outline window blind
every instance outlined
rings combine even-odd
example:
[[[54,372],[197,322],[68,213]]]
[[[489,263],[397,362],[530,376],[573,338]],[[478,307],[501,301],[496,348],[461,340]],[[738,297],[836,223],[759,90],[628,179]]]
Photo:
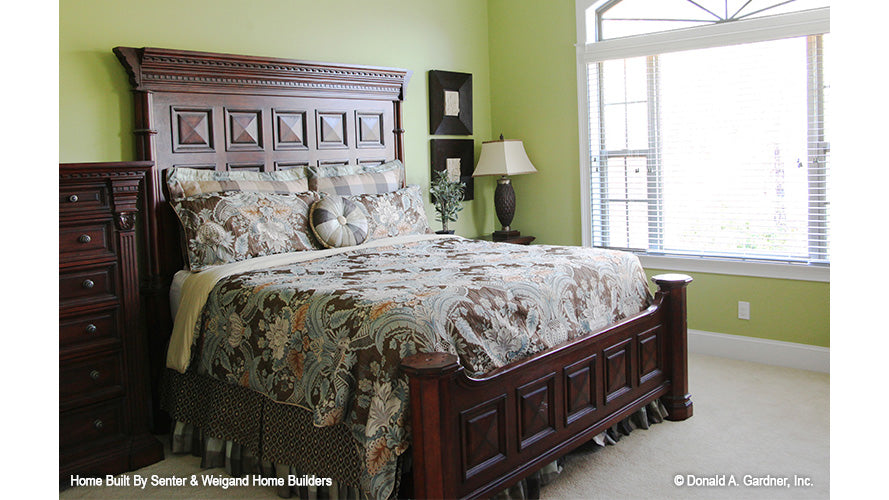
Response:
[[[827,264],[830,259],[829,145],[827,131],[828,90],[825,47],[827,35],[809,36],[588,63],[589,97],[591,234],[593,245],[663,254]]]

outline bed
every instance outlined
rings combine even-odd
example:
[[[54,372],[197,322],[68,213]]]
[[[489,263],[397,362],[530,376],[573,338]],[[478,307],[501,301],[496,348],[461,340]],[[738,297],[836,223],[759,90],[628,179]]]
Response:
[[[155,162],[147,184],[143,294],[148,331],[155,430],[162,430],[171,417],[200,434],[235,443],[226,450],[229,462],[249,458],[265,466],[294,466],[308,475],[332,477],[373,497],[451,498],[492,496],[651,405],[665,409],[667,420],[683,420],[693,415],[687,380],[686,275],[655,276],[658,292],[650,297],[636,257],[616,252],[540,245],[524,247],[434,235],[415,220],[400,225],[408,230],[380,231],[384,219],[371,217],[364,231],[379,237],[357,245],[285,253],[264,247],[275,242],[245,243],[240,249],[264,246],[203,285],[190,326],[174,325],[171,286],[184,265],[208,258],[206,253],[184,251],[181,242],[195,240],[184,221],[205,209],[199,206],[185,217],[176,199],[191,199],[175,188],[176,173],[207,172],[202,179],[254,179],[254,172],[276,180],[276,188],[258,198],[304,196],[299,189],[281,189],[281,178],[299,185],[305,171],[314,188],[343,173],[385,175],[404,160],[402,106],[410,70],[147,48],[118,47],[113,50],[129,74],[135,97],[137,157]],[[338,324],[363,324],[353,317],[362,306],[362,316],[396,326],[388,335],[368,335],[366,350],[378,358],[335,350],[347,338],[330,338],[339,362],[376,372],[377,377],[283,379],[279,372],[306,374],[314,367],[307,357]],[[597,305],[565,306],[571,321],[560,325],[528,312],[544,306],[522,306],[525,295],[546,294],[532,282],[554,281],[576,298],[595,285],[599,270],[567,273],[580,279],[569,281],[562,262],[602,260],[622,286],[607,287],[608,315],[596,315]],[[218,322],[236,313],[229,306],[268,293],[280,299],[281,312],[250,325],[266,340],[207,335],[181,340],[181,332],[245,330],[239,320],[220,328]],[[406,184],[402,166],[397,183],[367,198],[372,206],[385,193],[398,193],[401,208],[416,207],[419,190]],[[524,336],[503,338],[487,349],[461,321],[504,335],[526,329]],[[327,185],[328,200],[361,197],[348,185]],[[307,335],[304,347],[269,332],[281,329]],[[397,277],[407,262],[424,280]],[[534,278],[540,262],[559,262]],[[306,207],[320,203],[320,198],[298,201]],[[178,279],[175,287],[201,288]],[[289,291],[281,292],[280,281],[291,281]],[[510,310],[511,319],[490,311]],[[335,299],[352,305],[325,306]],[[260,371],[242,368],[267,363]],[[471,308],[486,303],[488,313]]]

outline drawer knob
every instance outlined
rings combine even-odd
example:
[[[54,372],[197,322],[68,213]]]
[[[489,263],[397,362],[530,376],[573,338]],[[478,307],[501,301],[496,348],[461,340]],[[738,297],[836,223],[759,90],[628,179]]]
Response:
[[[90,235],[84,234],[79,236],[78,241],[79,243],[83,244],[90,243],[91,239]]]
[[[97,332],[97,328],[96,325],[92,324],[88,324],[85,329],[86,333],[92,334]]]
[[[72,203],[76,203],[78,200],[78,196],[74,194],[73,194],[68,197],[68,201]]]
[[[81,283],[82,288],[86,289],[90,289],[94,287],[95,285],[94,281],[90,280],[91,279],[86,279]]]
[[[104,424],[102,420],[101,419],[97,419],[93,422],[93,426],[98,430],[101,430],[104,426]]]
[[[100,372],[97,370],[92,370],[90,373],[90,378],[93,380],[98,380],[100,376]]]

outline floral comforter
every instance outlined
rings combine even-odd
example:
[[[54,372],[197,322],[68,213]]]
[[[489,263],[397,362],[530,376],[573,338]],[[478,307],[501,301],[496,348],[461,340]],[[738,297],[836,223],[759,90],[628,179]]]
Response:
[[[350,429],[364,459],[361,487],[377,498],[388,498],[395,484],[396,458],[409,446],[408,382],[398,369],[401,358],[422,351],[446,351],[457,355],[468,373],[478,375],[566,341],[590,333],[646,309],[651,299],[641,265],[635,256],[621,252],[572,247],[496,244],[459,238],[446,238],[351,251],[295,264],[232,275],[218,282],[208,297],[195,332],[191,368],[212,377],[251,388],[279,402],[297,405],[312,412],[315,426],[326,426],[344,422]]]

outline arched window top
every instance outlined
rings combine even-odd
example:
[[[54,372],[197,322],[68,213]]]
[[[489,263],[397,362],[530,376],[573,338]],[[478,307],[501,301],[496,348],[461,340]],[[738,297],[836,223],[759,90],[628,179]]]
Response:
[[[828,6],[829,0],[601,0],[592,2],[586,10],[587,43],[604,40],[728,22],[812,9]]]

